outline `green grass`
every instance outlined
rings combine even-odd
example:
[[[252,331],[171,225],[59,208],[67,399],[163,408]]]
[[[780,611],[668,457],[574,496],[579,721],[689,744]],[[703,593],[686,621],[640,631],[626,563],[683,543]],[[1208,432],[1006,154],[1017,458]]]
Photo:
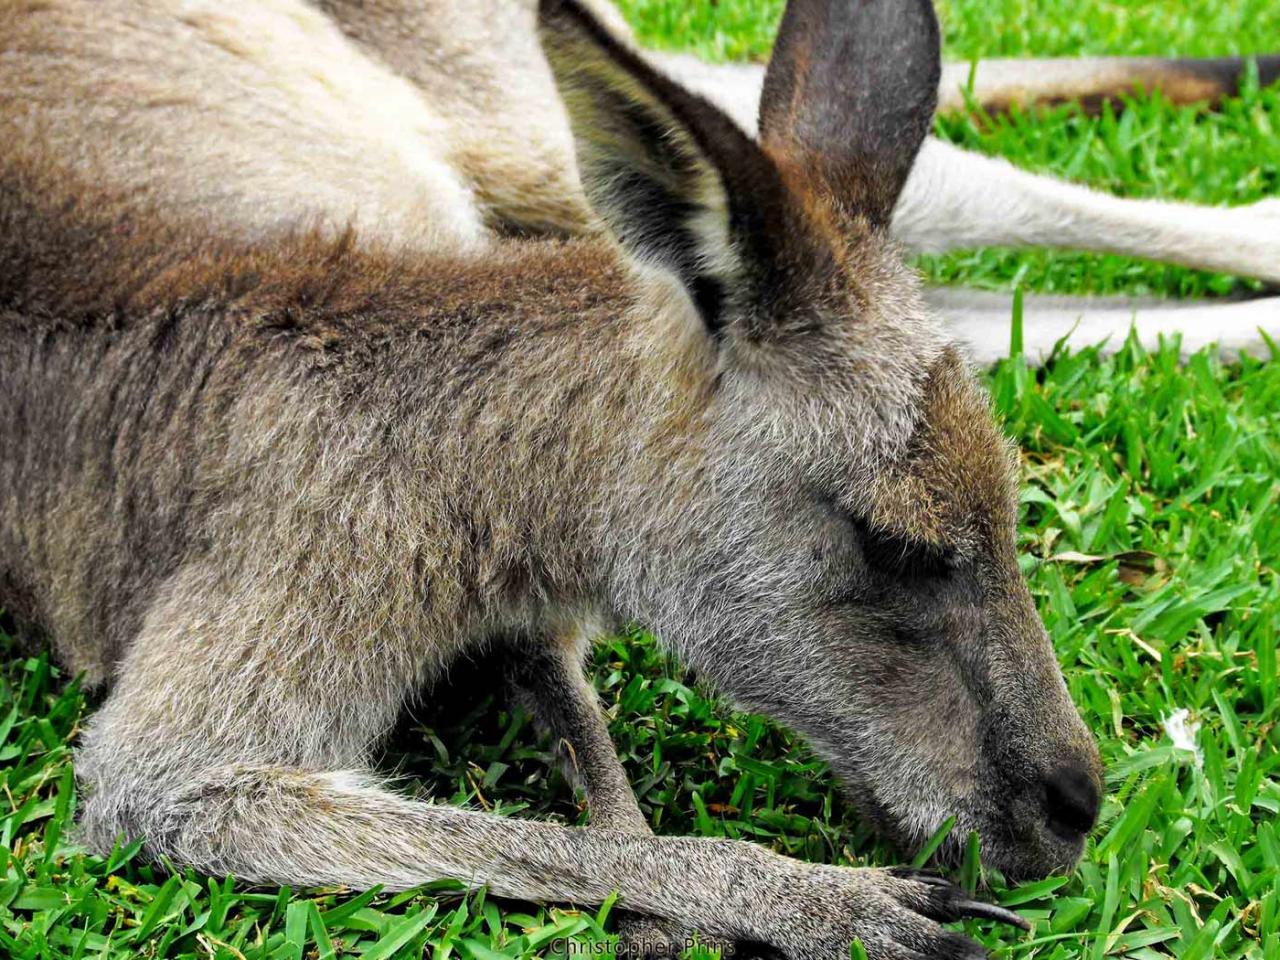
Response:
[[[1083,0],[1070,4],[1044,0],[938,0],[946,57],[957,60],[1004,56],[1138,55],[1222,56],[1274,52],[1280,33],[1280,8],[1270,0],[1199,0],[1177,3],[1166,0]],[[786,0],[617,0],[644,45],[656,48],[688,50],[710,60],[766,58]]]
[[[1149,354],[1131,345],[1110,359],[1089,351],[1058,358],[1040,373],[1007,361],[989,376],[994,402],[1024,452],[1022,542],[1025,568],[1077,703],[1099,738],[1108,769],[1108,798],[1083,863],[1073,875],[1011,889],[989,872],[989,893],[1033,921],[1032,933],[972,927],[1002,958],[1280,958],[1280,713],[1276,651],[1280,627],[1280,362],[1222,365],[1204,353],[1179,366],[1173,346]],[[90,707],[76,685],[44,660],[8,654],[0,671],[0,957],[53,958],[462,958],[549,956],[558,936],[595,944],[607,937],[608,910],[587,912],[491,901],[443,883],[397,896],[329,891],[264,890],[140,865],[132,846],[103,859],[76,850],[69,746]],[[798,857],[837,863],[903,862],[858,822],[822,765],[790,734],[717,704],[639,632],[603,645],[595,659],[596,683],[613,714],[612,732],[642,804],[658,832],[747,837]],[[1215,117],[1142,100],[1123,117],[1089,120],[1064,109],[1006,120],[948,118],[941,132],[959,142],[1125,193],[1236,203],[1277,192],[1276,95],[1252,92]],[[1110,52],[1249,52],[1280,38],[1280,4],[1201,1],[1188,6],[1095,0],[1073,5],[954,2],[947,3],[946,35],[951,54]],[[581,822],[584,811],[525,722],[491,698],[463,706],[447,699],[405,722],[387,758],[412,791],[517,815]],[[1014,278],[1033,289],[1119,289],[1195,293],[1225,289],[1232,280],[1113,259],[986,251],[925,261],[933,276],[995,286]],[[779,2],[630,0],[625,5],[647,40],[685,44],[728,57],[766,51]],[[1199,723],[1200,758],[1175,750],[1161,723],[1180,708]]]

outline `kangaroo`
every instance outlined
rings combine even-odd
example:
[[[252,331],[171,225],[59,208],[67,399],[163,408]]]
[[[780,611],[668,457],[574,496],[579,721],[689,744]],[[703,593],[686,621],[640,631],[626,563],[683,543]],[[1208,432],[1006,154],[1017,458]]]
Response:
[[[453,876],[511,898],[598,903],[615,891],[630,912],[799,958],[843,959],[856,936],[873,958],[981,956],[975,943],[939,924],[968,916],[1019,921],[926,874],[798,863],[746,842],[649,835],[580,668],[592,638],[636,620],[731,699],[799,730],[826,757],[860,809],[907,849],[920,845],[948,815],[981,835],[986,861],[1014,876],[1037,877],[1075,863],[1098,812],[1102,774],[1095,744],[1075,709],[1016,562],[1014,459],[984,396],[888,235],[892,214],[932,119],[940,70],[938,27],[928,0],[792,1],[763,85],[758,143],[718,109],[658,73],[572,0],[542,0],[538,35],[568,114],[584,196],[601,227],[578,239],[500,238],[484,229],[488,214],[450,167],[447,126],[436,157],[401,152],[381,106],[317,85],[252,87],[260,52],[224,33],[231,92],[302,110],[291,129],[323,141],[350,112],[346,156],[413,165],[442,186],[401,218],[417,244],[310,220],[284,234],[233,196],[224,221],[216,184],[187,184],[212,204],[176,204],[177,179],[139,191],[127,176],[100,177],[97,157],[61,153],[56,115],[21,114],[0,149],[0,593],[25,624],[50,635],[63,662],[109,690],[76,752],[84,842],[104,852],[121,836],[144,838],[144,856],[253,882],[399,888]],[[409,800],[376,779],[370,760],[406,700],[427,695],[450,663],[499,643],[542,720],[575,747],[593,820],[575,829]],[[223,96],[199,77],[159,110]],[[279,1],[259,11],[308,28],[314,11]],[[371,171],[368,193],[394,188],[395,167]],[[252,162],[252,141],[211,145]],[[370,62],[359,77],[400,90]],[[106,130],[119,119],[106,109],[88,120]]]

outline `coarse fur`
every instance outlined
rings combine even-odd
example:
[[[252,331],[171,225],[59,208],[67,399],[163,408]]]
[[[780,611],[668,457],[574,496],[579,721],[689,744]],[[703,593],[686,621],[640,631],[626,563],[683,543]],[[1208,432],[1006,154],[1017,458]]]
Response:
[[[152,0],[17,0],[0,5],[0,130],[11,154],[29,147],[46,147],[62,166],[109,177],[108,183],[152,207],[181,215],[198,208],[219,233],[255,237],[287,231],[301,223],[320,222],[336,234],[354,219],[366,234],[421,248],[463,248],[484,242],[481,214],[473,192],[450,162],[452,125],[441,107],[427,102],[412,83],[371,58],[360,56],[331,19],[301,0],[270,0],[249,4]]]
[[[1280,79],[1280,53],[1250,57],[1175,58],[1167,57],[1085,57],[989,59],[974,63],[955,63],[945,66],[939,89],[939,111],[963,110],[973,103],[991,114],[1030,104],[1079,103],[1086,111],[1100,111],[1105,105],[1120,106],[1125,96],[1158,90],[1171,104],[1211,104],[1239,94],[1253,60],[1258,84],[1265,87]]]
[[[145,837],[144,855],[249,881],[401,887],[452,875],[514,897],[598,902],[616,889],[629,910],[802,958],[843,958],[857,935],[875,958],[972,956],[975,946],[934,922],[1006,914],[913,873],[831,868],[792,862],[745,843],[645,836],[579,674],[572,709],[544,709],[546,722],[579,731],[607,782],[587,773],[587,795],[612,808],[590,829],[571,829],[409,801],[375,782],[369,762],[402,706],[458,658],[502,642],[542,666],[517,686],[576,670],[595,632],[637,619],[725,694],[804,733],[830,761],[859,805],[909,848],[955,814],[957,837],[979,830],[987,862],[1029,877],[1073,864],[1096,814],[1101,783],[1097,752],[1073,706],[1015,560],[1013,459],[970,372],[923,304],[917,280],[883,230],[931,117],[939,51],[928,3],[794,1],[778,41],[774,76],[793,79],[803,63],[813,82],[773,84],[760,146],[712,106],[658,74],[577,3],[544,1],[540,14],[542,42],[571,122],[586,195],[608,233],[571,241],[502,239],[475,226],[492,218],[456,178],[416,213],[463,220],[415,227],[429,242],[407,243],[383,222],[341,231],[322,205],[299,204],[292,232],[189,199],[175,180],[146,186],[117,172],[131,160],[72,156],[57,109],[22,116],[0,155],[0,587],[23,621],[48,633],[67,666],[110,688],[77,753],[85,842],[105,851],[122,835]],[[824,36],[858,37],[863,52],[898,44],[918,67],[878,94],[874,119],[812,124],[811,98],[857,77],[885,78],[898,65],[845,57]],[[306,27],[306,15],[277,0],[265,8]],[[109,149],[124,149],[106,110],[101,130]],[[270,83],[264,104],[292,85]],[[216,107],[229,92],[200,90]]]

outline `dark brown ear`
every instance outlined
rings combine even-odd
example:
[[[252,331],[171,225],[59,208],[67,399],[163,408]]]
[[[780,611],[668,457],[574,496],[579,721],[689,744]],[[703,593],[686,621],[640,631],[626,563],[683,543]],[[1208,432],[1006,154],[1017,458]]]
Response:
[[[769,209],[780,206],[783,192],[777,172],[760,147],[715,107],[661,75],[615,39],[578,3],[571,0],[540,0],[538,32],[574,130],[580,176],[590,203],[624,248],[639,262],[672,272],[684,286],[712,333],[725,324],[726,300],[731,296],[747,296],[774,257],[768,247],[778,230]]]
[[[788,0],[764,84],[760,108],[760,139],[768,153],[819,176],[841,204],[878,227],[886,225],[934,115],[940,72],[939,30],[931,0]]]

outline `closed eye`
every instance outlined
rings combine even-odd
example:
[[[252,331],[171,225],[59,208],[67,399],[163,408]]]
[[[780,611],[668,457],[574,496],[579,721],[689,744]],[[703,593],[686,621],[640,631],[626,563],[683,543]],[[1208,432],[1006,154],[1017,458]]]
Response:
[[[872,526],[864,521],[855,521],[864,558],[868,566],[882,573],[900,579],[935,579],[948,576],[953,568],[953,551],[890,533]]]

